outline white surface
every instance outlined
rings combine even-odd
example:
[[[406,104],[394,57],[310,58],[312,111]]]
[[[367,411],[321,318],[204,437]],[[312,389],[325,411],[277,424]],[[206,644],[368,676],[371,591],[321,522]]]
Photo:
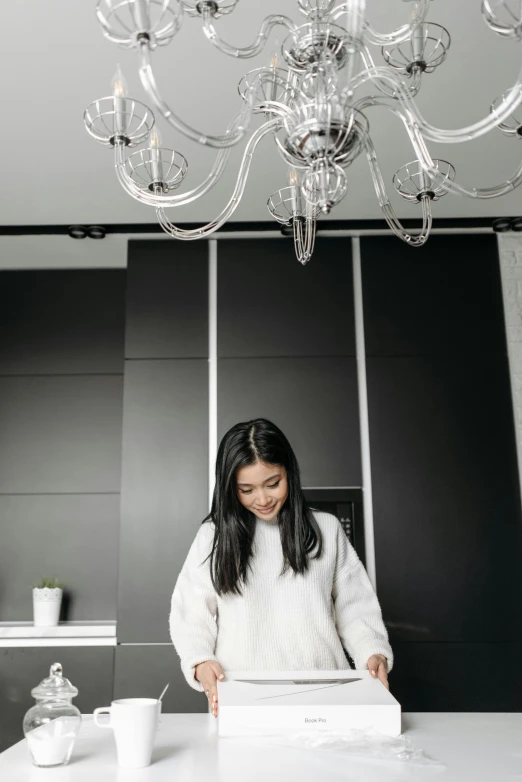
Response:
[[[209,331],[209,356],[208,361],[209,373],[208,377],[209,381],[209,478],[208,486],[209,490],[209,513],[211,508],[215,483],[215,463],[218,447],[217,400],[217,370],[218,366],[217,349],[217,286],[218,246],[216,239],[210,239],[208,243],[208,309]]]
[[[520,486],[522,490],[522,238],[518,233],[498,236],[505,320],[512,394],[512,398],[516,438]]]
[[[351,242],[352,246],[353,281],[357,371],[359,415],[363,499],[365,554],[365,566],[373,588],[377,593],[376,565],[375,552],[371,458],[368,404],[364,318],[364,309],[362,279],[360,237],[354,237]]]
[[[269,735],[275,730],[313,733],[326,730],[345,731],[353,729],[373,729],[386,735],[397,736],[401,731],[401,711],[399,703],[379,681],[371,677],[368,670],[336,671],[257,672],[227,671],[227,679],[218,685],[219,708],[218,731],[221,736]],[[337,684],[336,679],[359,679],[343,684]],[[266,684],[253,683],[254,680],[271,682]],[[324,683],[329,679],[331,684]],[[280,685],[273,682],[281,681]]]
[[[522,778],[522,714],[415,713],[403,715],[403,729],[413,744],[444,764],[446,768],[409,766],[398,762],[359,760],[321,750],[301,750],[267,747],[267,740],[217,738],[215,719],[208,714],[162,714],[151,766],[142,770],[130,771],[117,768],[114,741],[110,732],[97,729],[89,716],[85,717],[69,765],[58,769],[38,769],[31,765],[24,740],[0,755],[0,777],[3,782],[135,782],[281,782],[341,782],[396,782],[422,782],[435,779],[439,782],[516,782]]]
[[[0,647],[61,646],[115,646],[117,642],[116,635],[116,624],[111,622],[67,622],[51,627],[38,627],[29,622],[0,622]]]
[[[95,710],[93,715],[95,724],[99,729],[108,729],[113,733],[117,751],[118,765],[124,768],[138,769],[150,765],[155,736],[161,711],[161,700],[148,698],[128,698],[113,700],[110,707],[100,707]],[[99,718],[104,714],[108,716],[108,721],[103,721]]]
[[[95,16],[96,0],[56,0],[52,1],[0,2],[0,28],[10,32],[3,41],[2,124],[2,189],[0,197],[2,224],[155,222],[154,210],[135,202],[123,192],[116,180],[111,151],[99,145],[84,131],[82,113],[90,102],[109,93],[116,62],[120,62],[133,97],[146,100],[137,72],[137,53],[122,49],[104,39]],[[440,127],[458,127],[487,115],[492,100],[511,86],[519,70],[521,45],[494,35],[482,21],[479,0],[439,0],[431,4],[429,20],[447,26],[453,41],[446,61],[435,73],[425,75],[418,102],[427,119]],[[185,16],[181,29],[170,44],[155,51],[152,58],[160,87],[184,120],[207,132],[220,133],[241,104],[236,86],[243,73],[269,63],[278,38],[280,47],[285,36],[284,28],[275,29],[263,54],[245,61],[222,55],[204,38],[199,20]],[[497,132],[470,144],[429,146],[433,155],[449,160],[456,166],[458,179],[467,185],[486,186],[508,177],[520,162],[520,143]],[[244,198],[234,220],[270,219],[266,207],[267,196],[287,183],[287,173],[273,142],[267,139],[256,154]],[[242,46],[252,42],[266,13],[288,14],[299,23],[305,22],[294,0],[241,0],[232,14],[216,21],[217,31],[231,44]],[[401,122],[381,109],[368,110],[372,135],[382,162],[384,178],[390,189],[392,174],[414,156]],[[365,159],[361,156],[349,170],[349,193],[332,215],[334,219],[381,217]],[[189,171],[182,190],[190,190],[209,172],[215,153],[185,139],[160,118],[158,123],[166,147],[177,149],[188,157]],[[519,214],[520,192],[502,198],[481,202],[449,196],[434,205],[435,216]],[[172,219],[200,221],[215,217],[229,197],[238,167],[238,155],[234,150],[226,177],[204,198],[171,213]],[[373,25],[384,32],[404,23],[411,14],[411,4],[396,0],[368,0],[368,13]],[[392,200],[403,216],[418,216],[418,209],[391,193]],[[383,63],[378,48],[374,49],[376,62]]]

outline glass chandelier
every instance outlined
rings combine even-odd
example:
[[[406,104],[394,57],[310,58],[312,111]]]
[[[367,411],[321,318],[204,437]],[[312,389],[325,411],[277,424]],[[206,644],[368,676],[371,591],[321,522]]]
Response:
[[[297,258],[304,264],[312,257],[318,216],[329,213],[346,195],[349,167],[360,154],[366,156],[379,203],[392,233],[412,246],[424,245],[432,226],[432,203],[448,193],[478,199],[490,199],[510,192],[522,182],[522,164],[509,180],[490,188],[468,188],[456,182],[452,163],[432,158],[425,142],[459,143],[471,140],[498,128],[511,137],[522,137],[522,70],[515,85],[492,104],[488,116],[473,125],[455,130],[438,129],[425,120],[414,102],[424,77],[444,63],[451,41],[447,29],[426,20],[431,0],[409,0],[409,21],[391,33],[379,33],[368,23],[365,0],[348,0],[336,6],[334,0],[297,0],[300,23],[284,15],[267,15],[252,45],[239,48],[223,41],[214,22],[233,12],[238,0],[98,0],[97,17],[108,40],[138,51],[140,80],[156,111],[176,130],[194,142],[218,150],[208,177],[191,190],[175,193],[187,174],[187,160],[179,152],[163,147],[151,108],[128,96],[119,67],[113,80],[113,95],[92,102],[83,116],[87,130],[98,142],[114,149],[116,174],[124,190],[135,199],[154,208],[162,229],[176,239],[191,240],[209,236],[231,218],[243,195],[253,155],[262,139],[268,135],[289,169],[288,184],[268,198],[268,211],[279,223],[292,227]],[[285,41],[268,66],[249,71],[239,82],[240,108],[222,135],[209,135],[188,125],[163,98],[152,71],[151,52],[170,42],[180,29],[184,14],[198,19],[209,42],[229,57],[249,59],[262,52],[274,27],[284,28]],[[377,109],[395,114],[402,122],[413,148],[413,160],[394,174],[393,185],[403,198],[419,204],[422,214],[421,230],[412,234],[404,228],[392,208],[371,137],[369,116]],[[201,198],[221,179],[232,147],[243,142],[245,148],[233,192],[219,215],[208,224],[190,231],[177,226],[167,217],[168,210]],[[522,39],[522,0],[483,0],[482,16],[492,31],[506,38]],[[384,61],[377,65],[373,56],[376,48]],[[140,149],[129,154],[127,148],[141,145]]]

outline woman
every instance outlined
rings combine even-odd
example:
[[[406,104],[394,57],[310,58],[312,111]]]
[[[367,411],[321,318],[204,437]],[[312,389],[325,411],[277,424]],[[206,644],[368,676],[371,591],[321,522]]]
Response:
[[[364,568],[335,516],[309,509],[303,496],[297,459],[285,435],[273,424],[263,418],[235,425],[223,438],[217,454],[216,481],[211,511],[198,531],[179,576],[171,599],[170,632],[186,679],[194,689],[206,692],[214,717],[218,712],[217,679],[224,680],[226,670],[333,670],[349,668],[344,648],[354,660],[357,668],[367,668],[387,686],[387,674],[394,662],[379,604]]]

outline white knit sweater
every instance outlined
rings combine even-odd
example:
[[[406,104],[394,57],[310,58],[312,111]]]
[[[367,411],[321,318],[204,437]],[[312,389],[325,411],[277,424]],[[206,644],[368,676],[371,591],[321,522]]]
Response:
[[[242,671],[340,669],[350,668],[343,647],[348,651],[358,668],[366,668],[369,657],[374,654],[386,655],[389,670],[393,664],[393,656],[377,599],[366,572],[337,519],[328,513],[313,512],[323,535],[323,553],[319,559],[311,559],[308,571],[298,576],[290,569],[281,577],[283,558],[277,519],[269,522],[257,518],[251,571],[240,595],[217,596],[211,581],[209,561],[204,561],[210,552],[215,527],[210,521],[200,527],[178,578],[172,597],[170,619],[171,638],[180,658],[182,670],[190,686],[201,692],[202,688],[194,676],[195,665],[208,660],[217,660],[225,671],[234,669]]]

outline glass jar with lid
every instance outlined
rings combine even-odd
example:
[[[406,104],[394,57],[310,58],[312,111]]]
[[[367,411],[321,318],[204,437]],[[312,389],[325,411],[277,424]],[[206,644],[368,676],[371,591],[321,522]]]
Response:
[[[69,761],[73,747],[81,725],[81,713],[71,701],[79,692],[62,674],[62,667],[60,663],[55,663],[51,666],[49,676],[30,692],[37,702],[25,715],[23,723],[24,732],[33,762],[36,766],[47,767],[65,765]]]

